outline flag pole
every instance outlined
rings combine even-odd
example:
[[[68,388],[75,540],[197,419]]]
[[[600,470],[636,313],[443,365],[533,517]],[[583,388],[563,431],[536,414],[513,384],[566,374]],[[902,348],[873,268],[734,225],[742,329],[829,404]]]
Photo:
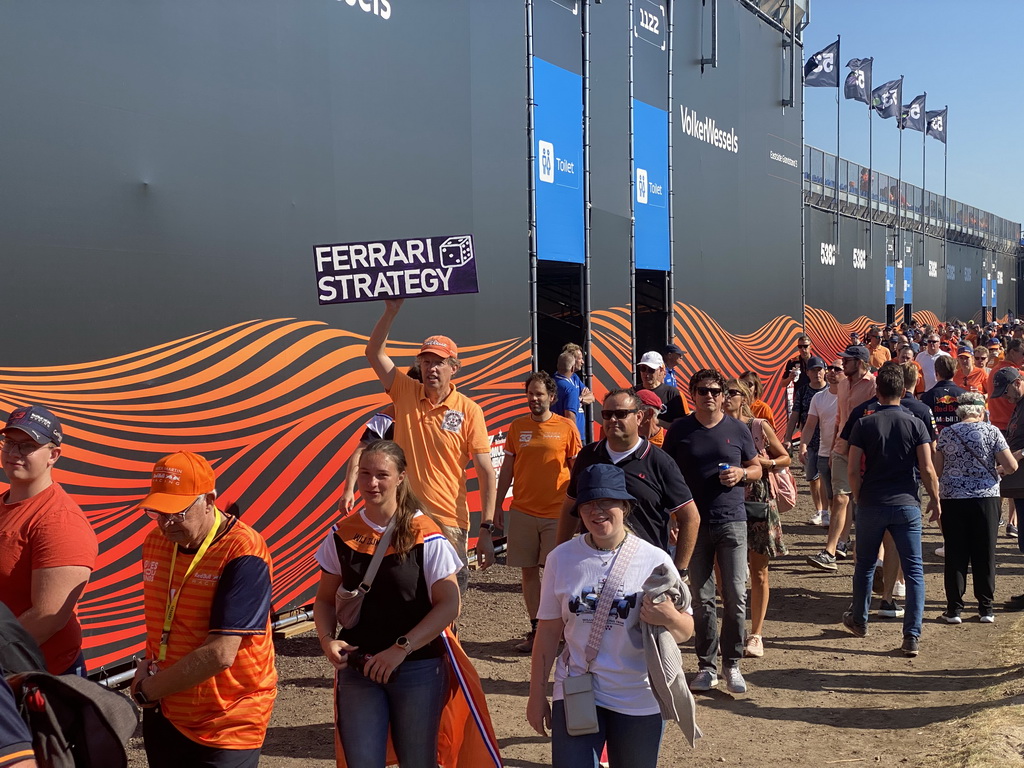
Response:
[[[924,118],[924,122],[922,134],[922,226],[921,248],[922,250],[921,263],[925,265],[925,251],[928,211],[928,206],[925,201],[928,195],[926,184],[926,143],[928,123],[927,116],[926,103],[927,91],[923,92],[924,100],[922,103]]]
[[[944,183],[943,206],[943,255],[944,267],[947,263],[946,251],[948,236],[948,198],[947,194],[948,172],[948,133],[946,133],[946,127],[948,124],[948,105],[944,106],[943,123],[943,130],[945,139],[944,144]]]
[[[869,132],[869,154],[868,177],[869,217],[869,258],[873,258],[873,225],[874,221],[873,216],[873,143],[873,109],[871,104],[870,91],[868,98]]]

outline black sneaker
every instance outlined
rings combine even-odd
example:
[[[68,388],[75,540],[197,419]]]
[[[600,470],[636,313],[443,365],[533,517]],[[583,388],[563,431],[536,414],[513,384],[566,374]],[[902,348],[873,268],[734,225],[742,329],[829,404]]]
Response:
[[[905,635],[901,649],[907,657],[916,657],[919,653],[919,638],[912,635]]]
[[[836,557],[830,554],[823,549],[820,553],[806,557],[806,560],[809,564],[826,571],[837,571]]]
[[[848,541],[841,541],[837,543],[835,556],[839,559],[847,559],[849,556],[852,549],[852,542]]]
[[[1019,611],[1024,610],[1024,594],[1012,596],[1004,604],[1003,609],[1007,611]]]
[[[865,637],[868,633],[868,629],[866,625],[855,624],[852,612],[848,611],[843,614],[842,621],[843,625],[853,634],[858,637]]]

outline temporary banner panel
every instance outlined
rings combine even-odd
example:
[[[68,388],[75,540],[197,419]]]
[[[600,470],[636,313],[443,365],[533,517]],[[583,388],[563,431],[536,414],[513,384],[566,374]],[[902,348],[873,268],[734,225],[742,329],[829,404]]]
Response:
[[[634,99],[633,104],[634,141],[635,239],[636,267],[640,269],[670,270],[668,188],[668,116],[666,112]]]
[[[537,238],[538,259],[579,263],[584,263],[583,159],[582,114],[582,80],[580,76],[534,56],[533,62],[535,153],[535,173]]]
[[[891,266],[887,266],[885,269],[885,303],[888,305],[895,305],[895,268]]]
[[[313,250],[317,279],[319,304],[333,304],[393,298],[407,298],[434,295],[448,295],[478,292],[476,269],[471,234],[425,238],[363,242],[315,246]]]
[[[913,302],[912,294],[913,284],[913,273],[912,268],[908,267],[903,270],[903,304],[912,304]]]

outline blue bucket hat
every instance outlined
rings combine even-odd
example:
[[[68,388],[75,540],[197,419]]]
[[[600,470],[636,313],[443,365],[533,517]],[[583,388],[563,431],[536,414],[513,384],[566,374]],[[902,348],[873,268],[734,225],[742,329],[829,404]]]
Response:
[[[595,464],[582,470],[577,480],[577,491],[576,504],[571,514],[578,516],[578,507],[582,504],[599,499],[611,499],[637,501],[626,489],[626,474],[620,467],[608,464]]]

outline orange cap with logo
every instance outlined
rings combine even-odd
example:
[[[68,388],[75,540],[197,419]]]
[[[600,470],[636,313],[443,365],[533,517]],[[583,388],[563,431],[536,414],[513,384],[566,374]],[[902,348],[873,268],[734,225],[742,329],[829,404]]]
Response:
[[[191,506],[199,495],[215,492],[215,476],[212,467],[205,458],[197,454],[185,451],[181,451],[161,458],[155,465],[152,476],[150,493],[137,507],[151,509],[164,514],[177,514]]]
[[[456,344],[448,337],[440,335],[436,335],[427,338],[423,343],[419,354],[428,353],[433,353],[444,359],[458,357],[458,350]]]

